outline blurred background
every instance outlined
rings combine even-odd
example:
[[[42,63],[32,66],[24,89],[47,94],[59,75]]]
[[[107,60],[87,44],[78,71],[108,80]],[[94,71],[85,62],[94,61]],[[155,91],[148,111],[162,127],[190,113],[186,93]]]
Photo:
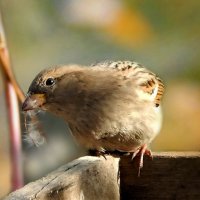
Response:
[[[12,66],[20,86],[26,92],[30,83],[38,72],[44,68],[56,65],[74,63],[88,65],[98,61],[109,60],[128,60],[137,61],[157,73],[165,81],[166,89],[163,104],[164,121],[162,131],[152,144],[151,149],[155,151],[189,151],[200,150],[200,44],[200,14],[199,10],[200,2],[195,0],[185,1],[174,0],[170,2],[166,0],[161,1],[150,0],[146,1],[124,0],[42,0],[0,0],[0,6],[9,49],[12,61]],[[23,141],[23,163],[26,183],[41,177],[61,165],[80,156],[85,155],[86,151],[77,145],[70,134],[66,134],[68,128],[64,122],[47,113],[41,113],[40,118],[47,134],[48,144],[38,148],[30,147]],[[1,76],[0,81],[0,122],[1,126],[0,137],[0,198],[10,191],[10,171],[9,140],[6,107],[4,99],[4,94]],[[25,124],[22,120],[22,129]]]

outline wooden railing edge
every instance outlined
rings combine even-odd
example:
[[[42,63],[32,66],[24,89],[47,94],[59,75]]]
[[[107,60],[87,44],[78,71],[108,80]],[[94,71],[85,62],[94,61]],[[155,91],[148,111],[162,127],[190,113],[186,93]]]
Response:
[[[44,200],[57,199],[83,199],[87,200],[100,199],[113,199],[167,199],[200,199],[200,152],[157,152],[153,154],[153,160],[146,155],[144,159],[144,165],[139,178],[138,175],[138,171],[137,158],[132,161],[131,156],[124,156],[120,159],[112,156],[101,157],[85,156],[75,160],[61,167],[42,178],[34,182],[28,184],[22,188],[9,194],[4,200],[29,200],[40,199]]]

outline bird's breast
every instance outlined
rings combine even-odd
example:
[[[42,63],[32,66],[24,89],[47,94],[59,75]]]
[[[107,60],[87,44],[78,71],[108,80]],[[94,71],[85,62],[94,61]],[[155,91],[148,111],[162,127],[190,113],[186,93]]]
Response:
[[[126,113],[122,112],[116,113],[108,112],[104,115],[103,113],[97,115],[94,113],[94,110],[84,116],[78,117],[75,124],[70,124],[70,126],[72,133],[78,142],[79,143],[88,148],[93,149],[119,150],[127,151],[129,150],[131,151],[141,145],[145,143],[150,143],[158,133],[161,123],[161,117],[160,110],[149,109],[148,111],[141,110],[141,112],[135,111],[130,111]]]

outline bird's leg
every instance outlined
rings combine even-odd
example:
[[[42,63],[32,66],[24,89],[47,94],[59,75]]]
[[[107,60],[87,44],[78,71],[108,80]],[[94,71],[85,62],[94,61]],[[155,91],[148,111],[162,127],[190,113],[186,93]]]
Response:
[[[132,159],[136,157],[138,154],[139,158],[139,163],[138,176],[140,176],[140,171],[143,167],[143,160],[144,154],[148,155],[151,159],[153,158],[152,155],[151,151],[147,149],[147,145],[145,144],[144,144],[135,151],[132,156]]]

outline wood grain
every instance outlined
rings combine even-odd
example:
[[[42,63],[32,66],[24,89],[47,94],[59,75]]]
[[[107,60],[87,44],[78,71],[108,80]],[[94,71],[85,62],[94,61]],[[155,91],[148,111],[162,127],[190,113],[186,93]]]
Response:
[[[4,200],[62,200],[66,199],[73,200],[111,200],[109,199],[118,200],[119,198],[119,185],[117,181],[118,165],[119,159],[109,156],[105,157],[98,157],[86,156],[73,161],[68,164],[61,167],[57,170],[51,173],[45,177],[41,179],[34,182],[30,183],[21,189],[14,192],[7,196]]]
[[[153,199],[159,200],[163,199],[170,200],[176,199],[177,200],[183,200],[187,199],[191,200],[196,199],[200,199],[200,153],[196,152],[163,152],[161,153],[155,153],[152,161],[149,157],[145,157],[144,162],[144,167],[141,171],[140,177],[137,176],[137,167],[136,162],[131,162],[130,157],[123,157],[120,161],[120,180],[121,178],[120,187],[120,193],[121,199],[125,200],[130,199],[134,200]]]
[[[78,200],[82,199],[87,200],[116,200],[120,199],[127,200],[158,200],[175,200],[194,200],[200,199],[200,152],[162,152],[162,153],[153,153],[153,160],[146,156],[144,159],[144,165],[139,178],[138,175],[137,158],[132,161],[131,156],[123,156],[120,160],[111,156],[101,157],[85,156],[63,166],[41,179],[27,185],[21,189],[8,195],[4,200],[50,200],[57,199],[62,200],[67,199]]]

